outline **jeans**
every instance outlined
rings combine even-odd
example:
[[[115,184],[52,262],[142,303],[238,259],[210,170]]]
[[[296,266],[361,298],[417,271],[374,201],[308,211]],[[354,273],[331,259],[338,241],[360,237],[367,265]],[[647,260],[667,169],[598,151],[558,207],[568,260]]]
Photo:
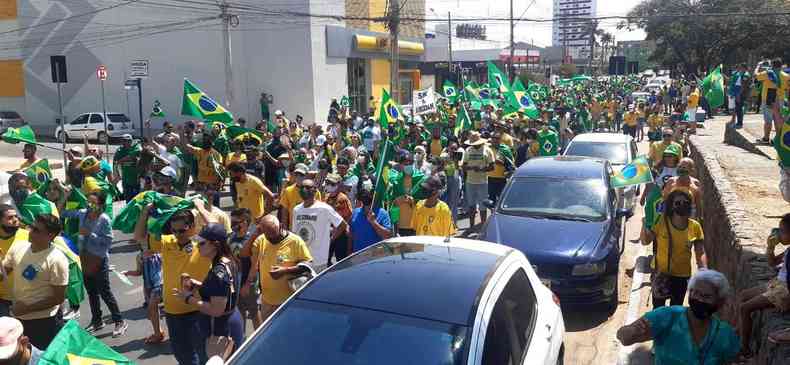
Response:
[[[445,201],[448,205],[451,211],[453,222],[457,221],[458,207],[460,203],[461,189],[461,180],[460,176],[456,174],[455,176],[447,176],[447,187]]]
[[[170,337],[170,346],[179,365],[203,365],[208,361],[205,349],[205,337],[200,325],[201,314],[197,311],[183,314],[166,314],[166,322]]]
[[[686,294],[689,278],[683,277],[678,277],[672,276],[669,278],[670,298],[670,305],[674,306],[677,305],[683,305],[684,299]],[[658,308],[666,305],[666,298],[659,298],[661,299],[652,298],[653,308]]]
[[[92,316],[91,323],[102,323],[102,314],[100,298],[107,306],[111,314],[112,322],[117,323],[123,321],[116,299],[113,294],[110,287],[109,274],[108,258],[105,257],[102,261],[99,271],[91,275],[85,275],[83,279],[88,296]]]
[[[58,310],[57,314],[52,317],[29,320],[21,320],[23,327],[23,334],[28,337],[31,343],[37,348],[44,352],[63,326],[64,324],[61,311]]]

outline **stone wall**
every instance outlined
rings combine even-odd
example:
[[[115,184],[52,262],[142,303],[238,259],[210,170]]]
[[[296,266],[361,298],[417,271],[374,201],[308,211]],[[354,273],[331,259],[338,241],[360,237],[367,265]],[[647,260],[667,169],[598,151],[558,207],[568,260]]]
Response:
[[[757,241],[754,231],[745,211],[727,177],[717,161],[714,151],[705,144],[701,137],[693,136],[690,140],[690,147],[704,193],[703,198],[705,205],[703,215],[706,253],[710,267],[727,275],[736,294],[744,289],[763,284],[776,275],[775,270],[768,265],[764,253],[764,244]],[[790,327],[790,317],[781,315],[774,310],[766,310],[755,314],[752,349],[756,352],[755,364],[790,365],[790,345],[777,346],[766,340],[769,332],[779,328]],[[722,311],[721,316],[732,323],[738,323],[733,298],[732,302]]]

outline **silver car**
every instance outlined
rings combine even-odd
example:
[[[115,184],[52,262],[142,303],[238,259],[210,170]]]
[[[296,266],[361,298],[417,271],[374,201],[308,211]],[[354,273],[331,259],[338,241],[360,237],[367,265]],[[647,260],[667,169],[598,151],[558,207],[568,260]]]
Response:
[[[17,112],[8,110],[0,110],[0,130],[4,130],[7,128],[18,128],[27,124],[24,120]]]
[[[618,133],[584,133],[573,138],[562,155],[575,156],[584,156],[604,159],[609,161],[613,171],[618,171],[633,160],[637,154],[637,145],[631,136]],[[636,184],[628,187],[618,189],[621,199],[620,208],[634,209],[636,198],[639,193],[639,188]]]

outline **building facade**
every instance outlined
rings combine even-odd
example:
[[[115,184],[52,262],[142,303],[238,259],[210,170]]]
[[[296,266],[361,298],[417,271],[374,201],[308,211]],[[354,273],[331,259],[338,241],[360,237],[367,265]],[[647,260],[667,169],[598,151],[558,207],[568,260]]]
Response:
[[[152,119],[151,128],[158,129],[165,120],[180,122],[192,117],[180,115],[184,78],[188,78],[215,100],[224,105],[238,118],[246,118],[251,125],[261,119],[261,93],[271,96],[270,110],[282,109],[292,119],[299,113],[308,122],[326,120],[330,99],[365,90],[359,101],[370,96],[380,97],[379,86],[389,87],[389,54],[377,45],[387,34],[381,23],[366,23],[363,28],[350,27],[342,18],[317,17],[304,14],[329,14],[342,16],[359,4],[367,4],[359,17],[377,16],[384,6],[384,0],[347,0],[343,2],[320,0],[260,0],[253,6],[230,7],[232,77],[225,72],[225,51],[219,6],[171,0],[114,3],[92,0],[0,0],[0,82],[0,110],[17,110],[39,134],[53,134],[58,116],[58,91],[50,76],[50,55],[66,55],[68,83],[61,84],[61,97],[66,123],[82,113],[101,111],[101,86],[96,74],[99,64],[107,67],[110,75],[104,85],[107,112],[125,112],[135,123],[147,119],[155,100],[160,101],[166,117]],[[403,24],[402,75],[409,76],[408,71],[420,59],[423,49],[424,24]],[[138,101],[137,90],[125,87],[131,63],[137,60],[148,60],[149,74],[142,82],[142,98]],[[425,7],[422,0],[409,2],[404,11],[418,12]],[[142,103],[142,116],[138,110],[138,103]],[[225,90],[228,79],[231,92]]]
[[[553,0],[553,16],[554,20],[552,30],[552,46],[557,47],[563,47],[566,59],[569,56],[574,59],[589,57],[590,53],[591,25],[590,19],[596,17],[597,0]]]

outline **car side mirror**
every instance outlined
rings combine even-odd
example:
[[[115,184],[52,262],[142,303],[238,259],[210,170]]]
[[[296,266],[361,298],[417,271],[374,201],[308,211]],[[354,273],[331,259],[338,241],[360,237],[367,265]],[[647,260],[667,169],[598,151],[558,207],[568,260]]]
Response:
[[[618,209],[616,213],[616,217],[617,219],[624,218],[627,220],[631,218],[634,214],[632,209],[624,208],[620,208],[622,209]]]
[[[493,209],[495,208],[495,202],[490,199],[486,199],[482,201],[482,203],[486,208]]]

